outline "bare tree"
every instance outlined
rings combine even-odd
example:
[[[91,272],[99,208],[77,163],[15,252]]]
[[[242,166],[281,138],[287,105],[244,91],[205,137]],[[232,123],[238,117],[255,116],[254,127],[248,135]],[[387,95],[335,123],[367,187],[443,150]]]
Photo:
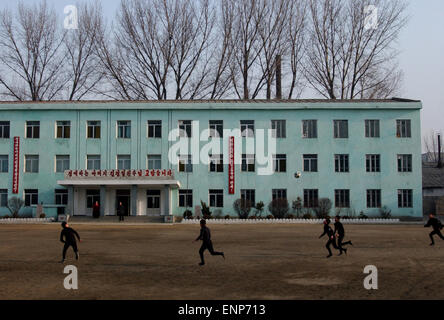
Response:
[[[64,41],[67,58],[67,64],[69,76],[68,91],[68,100],[79,100],[94,91],[95,87],[97,86],[103,75],[99,67],[99,61],[95,53],[96,43],[99,34],[102,20],[101,8],[99,2],[91,4],[78,4],[79,12],[79,16],[78,29],[68,30]]]
[[[402,75],[396,64],[397,51],[392,47],[406,21],[405,15],[406,3],[401,0],[364,0],[359,2],[348,0],[310,0],[309,5],[310,18],[311,20],[304,72],[307,80],[313,89],[325,97],[333,99],[380,98],[388,97],[398,89]],[[371,5],[377,8],[377,26],[368,26],[367,13],[365,9]]]
[[[437,150],[439,149],[438,144],[438,135],[440,135],[442,139],[442,132],[440,131],[431,130],[427,136],[424,136],[423,141],[425,153],[425,159],[423,159],[423,163],[426,164],[434,164],[434,165],[438,164],[439,157],[438,156],[440,151],[443,156],[443,148],[441,143],[441,150]],[[442,160],[443,160],[442,156],[441,159]],[[441,141],[442,144],[442,140]]]
[[[51,100],[59,96],[67,81],[67,77],[64,71],[64,57],[62,47],[64,35],[58,28],[57,19],[54,9],[48,8],[46,1],[42,1],[38,4],[28,5],[19,2],[16,13],[5,9],[0,13],[0,86],[2,90],[2,95],[12,100]]]

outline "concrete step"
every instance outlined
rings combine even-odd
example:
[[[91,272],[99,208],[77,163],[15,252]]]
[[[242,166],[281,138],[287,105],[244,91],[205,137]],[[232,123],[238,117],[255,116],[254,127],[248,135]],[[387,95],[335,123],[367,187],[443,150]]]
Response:
[[[118,216],[102,216],[96,219],[90,216],[72,216],[69,218],[69,222],[77,223],[81,222],[92,223],[121,223]],[[124,216],[124,223],[164,223],[164,217],[162,216]]]

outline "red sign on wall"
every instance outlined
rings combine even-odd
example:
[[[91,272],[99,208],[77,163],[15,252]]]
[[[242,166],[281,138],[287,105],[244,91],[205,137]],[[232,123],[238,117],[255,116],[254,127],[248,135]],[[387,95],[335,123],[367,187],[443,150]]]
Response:
[[[234,194],[235,192],[235,174],[234,155],[234,136],[229,137],[229,164],[228,168],[229,188],[229,194]]]
[[[14,137],[14,143],[13,164],[13,182],[12,193],[17,194],[19,190],[19,169],[20,149],[20,138],[18,137]]]

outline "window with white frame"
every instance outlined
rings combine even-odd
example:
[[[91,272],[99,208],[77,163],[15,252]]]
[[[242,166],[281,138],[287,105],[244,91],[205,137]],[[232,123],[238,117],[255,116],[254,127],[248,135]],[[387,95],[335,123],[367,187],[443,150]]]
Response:
[[[304,172],[317,172],[318,170],[318,155],[316,154],[304,154],[303,157],[303,166]]]
[[[40,121],[26,121],[26,138],[31,138],[38,139],[40,136]]]
[[[63,173],[65,170],[69,170],[70,164],[70,159],[69,155],[56,155],[56,161],[55,172],[59,173]]]
[[[348,189],[339,189],[335,190],[335,207],[338,208],[349,208],[350,206],[350,193]]]
[[[240,190],[241,194],[241,199],[245,201],[249,201],[252,206],[254,206],[256,202],[255,201],[255,190],[253,189],[242,189]]]
[[[368,138],[379,138],[380,136],[380,124],[379,120],[365,120],[365,137]]]
[[[275,154],[277,155],[273,155],[273,166],[274,172],[286,172],[286,154]]]
[[[87,121],[87,138],[96,139],[100,139],[101,135],[101,122],[99,121]]]
[[[9,164],[8,155],[0,155],[0,173],[6,173],[8,172]]]
[[[223,155],[219,154],[215,154],[213,155],[209,155],[209,171],[212,172],[223,172]]]
[[[0,121],[0,139],[3,139],[10,138],[10,121]]]
[[[411,138],[411,120],[399,119],[401,120],[396,120],[396,134],[398,138]]]
[[[381,190],[379,189],[368,189],[367,192],[367,208],[381,208]]]
[[[304,189],[304,207],[309,208],[314,208],[318,207],[318,189]]]
[[[64,189],[55,189],[55,204],[58,205],[67,205],[68,203],[68,190]]]
[[[223,120],[210,120],[209,123],[209,137],[216,138],[222,138],[223,136]]]
[[[39,171],[39,155],[25,155],[25,172],[30,173],[38,173]]]
[[[348,120],[335,120],[333,121],[334,127],[334,138],[348,138]]]
[[[242,158],[241,169],[242,172],[254,172],[255,170],[255,155],[251,154],[242,154]]]
[[[271,120],[272,133],[272,137],[277,138],[286,138],[286,120]]]
[[[413,206],[412,190],[410,189],[399,189],[398,192],[398,207],[401,208],[412,208]]]
[[[161,155],[147,155],[147,169],[161,169]]]
[[[117,155],[117,169],[122,170],[127,170],[131,169],[131,155]]]
[[[160,207],[160,194],[161,194],[160,190],[147,190],[147,208],[150,209],[159,209]]]
[[[410,154],[398,154],[397,157],[398,168],[398,172],[412,172],[412,155]]]
[[[244,137],[254,137],[254,120],[240,120],[240,124],[241,136]]]
[[[162,121],[160,120],[148,120],[148,138],[161,138],[162,134]]]
[[[349,155],[347,154],[336,154],[335,157],[335,172],[349,172]]]
[[[25,189],[24,192],[25,202],[24,206],[28,207],[32,205],[37,205],[38,203],[38,189]]]
[[[367,154],[366,157],[366,172],[380,172],[380,155],[378,154]]]
[[[223,207],[223,189],[210,189],[209,192],[209,206],[212,207]]]
[[[192,207],[193,205],[193,191],[190,189],[180,189],[179,192],[179,207]]]
[[[272,189],[272,200],[281,199],[287,199],[287,189]]]
[[[62,139],[66,139],[70,138],[71,121],[56,121],[56,138]]]
[[[178,124],[179,128],[179,137],[186,137],[191,138],[192,136],[192,121],[190,120],[179,120]]]
[[[8,203],[8,190],[6,189],[0,189],[0,207],[7,207]]]
[[[179,172],[187,172],[191,173],[193,170],[192,160],[192,156],[190,155],[179,155]]]
[[[131,138],[131,121],[117,121],[117,138],[127,139]]]
[[[100,170],[101,168],[101,156],[99,155],[87,155],[87,170]]]
[[[310,120],[302,120],[302,137],[305,138],[317,138],[317,120],[312,120],[314,119]]]

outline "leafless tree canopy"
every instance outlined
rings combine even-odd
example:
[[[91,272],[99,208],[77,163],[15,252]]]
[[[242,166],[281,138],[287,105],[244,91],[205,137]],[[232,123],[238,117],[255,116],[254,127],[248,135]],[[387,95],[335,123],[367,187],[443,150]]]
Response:
[[[399,88],[403,75],[397,64],[396,40],[406,21],[405,12],[406,6],[403,0],[128,0],[122,0],[115,16],[106,21],[98,2],[78,2],[78,30],[63,29],[62,13],[56,12],[43,0],[36,5],[19,4],[14,11],[3,10],[0,14],[0,94],[3,99],[16,100],[47,100],[58,99],[75,100],[99,98],[132,100],[139,99],[208,99],[237,98],[242,99],[275,98],[276,56],[280,56],[281,64],[283,98],[299,98],[305,87],[309,87],[319,95],[332,99],[383,98],[393,95]],[[378,10],[376,28],[367,28],[368,16],[367,5],[374,5]]]
[[[423,159],[423,163],[426,164],[437,164],[439,159],[439,153],[441,153],[441,161],[443,161],[444,159],[443,154],[444,156],[443,143],[443,137],[442,133],[443,132],[431,130],[428,135],[423,137],[423,143],[425,154]],[[438,142],[438,135],[442,136],[441,137],[441,144],[440,149],[439,151]]]

